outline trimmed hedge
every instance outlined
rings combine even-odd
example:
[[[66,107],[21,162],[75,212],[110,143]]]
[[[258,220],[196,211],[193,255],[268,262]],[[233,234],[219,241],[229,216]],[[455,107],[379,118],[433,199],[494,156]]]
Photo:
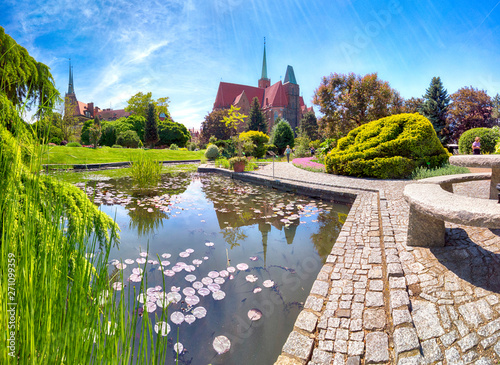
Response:
[[[413,114],[398,114],[367,123],[349,132],[347,136],[338,140],[337,147],[327,154],[325,161],[326,171],[330,173],[360,177],[372,177],[384,179],[399,178],[407,178],[416,167],[425,166],[432,168],[438,167],[447,162],[450,155],[441,144],[432,125],[429,120],[418,113]]]
[[[495,153],[495,146],[497,141],[500,137],[500,133],[498,128],[474,128],[464,132],[460,137],[458,145],[459,145],[459,154],[472,154],[472,144],[476,137],[480,137],[481,149],[481,154],[488,153]]]
[[[206,151],[205,152],[205,157],[210,160],[215,160],[218,156],[219,158],[219,150],[217,146],[212,144],[208,146]]]

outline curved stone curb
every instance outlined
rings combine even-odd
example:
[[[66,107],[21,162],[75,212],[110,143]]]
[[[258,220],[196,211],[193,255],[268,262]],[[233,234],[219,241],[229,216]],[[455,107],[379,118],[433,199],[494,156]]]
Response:
[[[87,169],[104,169],[116,167],[123,167],[128,166],[132,164],[129,160],[124,162],[103,163],[87,164],[46,164],[42,165],[43,169],[47,168],[56,167],[54,168],[65,166],[72,166],[72,168],[76,170]],[[177,164],[198,163],[202,160],[180,160],[172,161],[160,161],[160,163],[165,164]]]

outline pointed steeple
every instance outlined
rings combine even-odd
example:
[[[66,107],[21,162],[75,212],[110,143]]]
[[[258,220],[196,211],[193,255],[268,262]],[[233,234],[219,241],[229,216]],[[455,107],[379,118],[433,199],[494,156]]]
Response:
[[[284,81],[284,84],[288,83],[288,82],[292,84],[297,84],[294,73],[293,67],[289,65],[288,64]]]
[[[68,90],[68,94],[74,94],[75,92],[74,93],[73,75],[71,63],[71,59],[69,59],[69,81]]]
[[[261,88],[266,88],[270,86],[270,80],[267,76],[267,66],[266,57],[265,36],[264,39],[264,48],[263,57],[262,70],[261,77],[258,82],[258,87]]]

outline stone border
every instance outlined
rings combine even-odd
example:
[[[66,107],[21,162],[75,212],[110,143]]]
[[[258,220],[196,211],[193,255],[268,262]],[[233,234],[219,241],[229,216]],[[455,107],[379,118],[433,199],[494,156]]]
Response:
[[[131,165],[131,161],[126,161],[122,162],[105,163],[85,164],[45,164],[41,166],[45,169],[53,167],[72,166],[73,169],[78,170],[85,169],[83,170],[92,169],[104,169],[118,167],[123,167]],[[182,160],[172,161],[159,161],[163,164],[179,164],[194,163],[198,163],[202,160]]]

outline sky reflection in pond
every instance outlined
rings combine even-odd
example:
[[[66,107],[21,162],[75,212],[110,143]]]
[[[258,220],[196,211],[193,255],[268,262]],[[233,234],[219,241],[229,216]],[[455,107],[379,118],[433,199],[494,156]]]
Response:
[[[179,341],[183,346],[180,356],[180,364],[266,364],[275,362],[312,285],[340,230],[349,210],[346,206],[281,192],[232,180],[218,175],[179,174],[175,176],[165,175],[156,196],[137,196],[128,179],[113,180],[87,185],[87,192],[104,211],[115,218],[121,229],[121,244],[113,249],[110,256],[110,272],[122,270],[125,288],[115,285],[116,289],[126,290],[128,286],[134,285],[139,299],[143,302],[143,315],[149,315],[153,322],[158,324],[160,335],[168,337],[172,361],[174,357],[173,344],[177,342],[177,329],[179,329]],[[224,335],[231,347],[219,355],[214,349],[214,340]],[[147,273],[148,287],[145,293],[140,293],[140,283],[135,282]],[[168,304],[169,312],[165,319],[160,319],[161,311]],[[170,326],[171,330],[167,335],[164,322]]]

